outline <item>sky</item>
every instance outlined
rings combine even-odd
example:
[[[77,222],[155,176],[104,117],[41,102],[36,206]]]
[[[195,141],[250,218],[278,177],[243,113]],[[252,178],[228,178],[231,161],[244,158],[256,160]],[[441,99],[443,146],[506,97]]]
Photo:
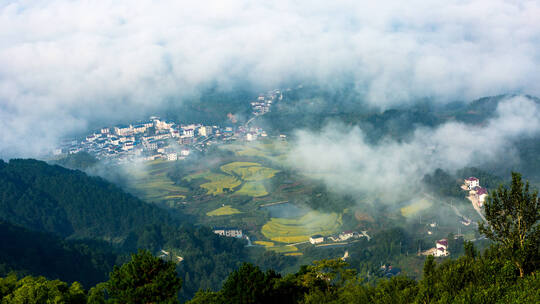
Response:
[[[419,98],[429,97],[434,102],[443,103],[508,93],[540,95],[540,2],[491,0],[405,1],[242,1],[105,0],[101,1],[61,0],[5,0],[0,2],[0,157],[32,157],[51,150],[64,135],[86,130],[94,119],[117,121],[119,117],[131,118],[156,112],[168,101],[182,102],[205,86],[216,85],[224,91],[246,86],[263,91],[296,83],[316,83],[329,89],[339,88],[345,82],[352,83],[364,102],[382,109],[410,103]]]

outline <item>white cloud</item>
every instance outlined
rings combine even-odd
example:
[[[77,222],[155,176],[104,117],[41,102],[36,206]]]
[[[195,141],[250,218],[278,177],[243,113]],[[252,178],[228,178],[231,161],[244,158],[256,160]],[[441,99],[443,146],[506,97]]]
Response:
[[[296,135],[297,141],[288,158],[288,163],[293,167],[309,175],[320,177],[333,189],[352,194],[372,194],[384,200],[395,200],[416,192],[421,186],[420,182],[424,176],[437,168],[453,171],[472,165],[480,166],[489,162],[502,159],[512,159],[514,152],[511,147],[514,140],[535,135],[540,132],[540,106],[530,99],[519,96],[502,101],[498,106],[495,117],[489,120],[484,125],[473,125],[455,122],[449,122],[435,128],[421,128],[416,130],[412,139],[400,142],[388,138],[375,145],[367,143],[361,130],[356,127],[352,128],[341,125],[328,125],[320,132],[298,131]]]
[[[113,118],[128,111],[132,115],[159,108],[162,101],[170,97],[180,99],[202,85],[215,81],[226,89],[240,83],[268,89],[293,81],[321,83],[333,87],[345,81],[353,81],[368,103],[386,107],[427,96],[439,100],[465,99],[518,91],[540,96],[540,58],[538,54],[540,44],[539,1],[478,0],[474,1],[379,1],[375,2],[343,1],[198,1],[77,1],[59,0],[37,1],[11,0],[0,3],[0,152],[11,148],[28,156],[36,151],[36,143],[51,143],[69,129],[83,130],[91,117]]]

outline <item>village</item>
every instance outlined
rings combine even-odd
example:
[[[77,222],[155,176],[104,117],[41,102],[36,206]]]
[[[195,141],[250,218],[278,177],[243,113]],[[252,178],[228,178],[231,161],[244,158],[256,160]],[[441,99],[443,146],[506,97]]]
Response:
[[[281,91],[276,89],[259,95],[256,100],[250,103],[253,117],[243,125],[235,126],[236,118],[230,113],[229,118],[233,124],[223,127],[199,123],[183,124],[168,120],[164,120],[156,116],[151,116],[148,120],[135,123],[104,127],[81,139],[66,140],[62,145],[53,151],[54,157],[61,157],[65,155],[86,152],[101,160],[110,160],[115,162],[122,163],[138,160],[158,160],[173,161],[182,160],[189,156],[192,151],[204,151],[210,146],[229,141],[239,140],[254,141],[269,136],[262,128],[250,127],[249,123],[258,116],[268,113],[273,103],[283,98]],[[286,136],[280,134],[279,138],[283,141]]]
[[[470,177],[465,179],[463,184],[461,185],[461,189],[468,192],[467,198],[472,204],[474,208],[482,219],[485,221],[482,209],[486,198],[488,194],[487,189],[480,186],[480,180],[475,177]],[[448,239],[444,238],[435,242],[435,247],[429,249],[425,251],[419,252],[418,255],[432,255],[436,257],[445,257],[450,255],[450,252],[448,248]],[[471,220],[467,218],[462,215],[455,209],[462,219],[461,222],[463,225],[467,226],[471,224]],[[429,224],[432,228],[436,226],[436,223]],[[433,234],[428,229],[428,234]],[[460,236],[460,234],[455,235],[456,238]]]

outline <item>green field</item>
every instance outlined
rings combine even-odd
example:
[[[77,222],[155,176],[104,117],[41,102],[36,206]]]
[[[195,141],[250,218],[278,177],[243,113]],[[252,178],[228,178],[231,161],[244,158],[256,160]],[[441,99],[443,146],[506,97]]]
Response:
[[[230,206],[227,205],[222,207],[206,213],[207,216],[218,216],[227,215],[238,214],[243,213],[237,209],[233,208]]]
[[[268,195],[268,191],[267,193],[265,186],[263,184],[251,182],[248,182],[243,184],[243,185],[239,190],[235,192],[235,195],[243,195],[255,197],[262,197]]]
[[[400,209],[401,213],[404,217],[410,217],[415,215],[415,214],[432,206],[432,202],[428,201],[427,199],[423,198],[424,199],[420,199],[413,202],[409,205]]]
[[[315,211],[311,211],[303,216],[296,218],[273,218],[263,226],[261,232],[267,238],[273,241],[285,243],[292,243],[308,241],[310,236],[317,234],[326,235],[332,234],[338,231],[342,223],[341,216],[336,213],[332,213],[326,214]]]
[[[228,164],[221,166],[222,171],[231,175],[235,175],[239,176],[242,180],[247,181],[259,181],[272,178],[279,171],[271,168],[263,167],[261,164],[253,162],[233,162]]]
[[[176,185],[167,175],[168,169],[171,163],[163,161],[151,161],[138,166],[125,166],[125,169],[131,178],[128,181],[128,188],[138,196],[147,201],[160,202],[171,200],[185,199],[185,195],[189,190],[183,187]]]

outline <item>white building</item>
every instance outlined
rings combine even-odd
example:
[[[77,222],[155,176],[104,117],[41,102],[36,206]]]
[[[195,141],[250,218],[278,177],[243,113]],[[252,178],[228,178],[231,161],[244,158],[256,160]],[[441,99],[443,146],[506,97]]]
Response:
[[[194,137],[194,129],[183,129],[183,137]]]
[[[450,254],[448,250],[448,240],[446,239],[443,239],[436,241],[435,251],[434,256],[438,257],[447,256]]]
[[[229,228],[219,227],[215,227],[214,229],[213,227],[213,232],[217,234],[222,236],[231,237],[242,238],[243,234],[241,229],[235,228]]]
[[[470,177],[466,179],[465,180],[465,185],[467,186],[468,190],[471,190],[476,187],[480,186],[479,181],[479,179],[475,177]]]
[[[208,136],[212,134],[212,127],[208,126],[201,126],[198,130],[199,135],[202,136]]]
[[[131,125],[125,126],[127,125],[120,125],[122,126],[118,126],[114,127],[115,132],[116,134],[121,136],[125,136],[129,134],[133,131],[133,129]]]
[[[309,240],[311,244],[318,244],[324,242],[324,236],[320,235],[315,235],[311,236]]]
[[[167,160],[170,161],[174,161],[178,160],[178,155],[175,151],[174,153],[168,153],[167,156]]]

